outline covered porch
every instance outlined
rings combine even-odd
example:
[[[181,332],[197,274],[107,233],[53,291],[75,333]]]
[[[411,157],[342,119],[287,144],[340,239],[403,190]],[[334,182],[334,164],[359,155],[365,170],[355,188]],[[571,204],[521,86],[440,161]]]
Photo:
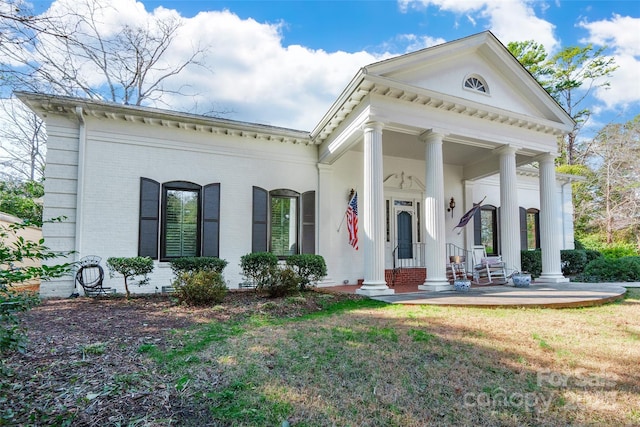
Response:
[[[461,216],[486,195],[476,191],[476,183],[493,175],[499,180],[497,204],[499,210],[500,255],[511,270],[520,270],[520,209],[517,186],[519,166],[535,164],[538,174],[540,247],[543,253],[541,282],[564,282],[560,263],[561,223],[554,162],[558,138],[571,129],[572,121],[491,34],[484,34],[479,37],[466,39],[375,64],[361,70],[311,135],[319,145],[319,204],[325,207],[331,205],[330,191],[336,186],[333,170],[342,168],[347,156],[351,174],[359,170],[360,176],[344,176],[359,193],[360,233],[364,278],[357,292],[369,296],[394,294],[387,275],[399,268],[426,269],[426,278],[418,287],[420,291],[444,291],[453,289],[447,277],[447,244],[454,244],[469,251],[476,242],[471,223],[457,233],[453,230]],[[331,261],[332,239],[320,233],[318,240],[319,252]],[[456,44],[458,49],[451,65],[446,58],[447,50]],[[498,73],[486,62],[505,65],[507,75]],[[470,61],[461,60],[462,51],[469,55]],[[456,209],[450,208],[452,199],[456,201]],[[470,73],[474,69],[483,73]]]

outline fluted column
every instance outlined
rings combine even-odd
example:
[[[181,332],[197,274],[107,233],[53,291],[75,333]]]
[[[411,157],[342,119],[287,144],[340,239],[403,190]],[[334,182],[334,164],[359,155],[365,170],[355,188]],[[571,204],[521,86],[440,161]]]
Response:
[[[364,260],[364,281],[362,287],[357,289],[357,293],[371,296],[376,295],[392,294],[395,292],[387,286],[385,278],[384,248],[385,240],[385,216],[383,170],[382,134],[383,124],[379,122],[368,122],[364,127],[364,185],[362,201],[362,207],[360,211],[363,222],[360,240],[362,244]]]
[[[516,157],[516,148],[508,146],[500,150],[500,222],[501,240],[501,254],[508,270],[515,270],[520,271],[521,267],[521,257],[520,252],[521,248],[520,239],[519,206],[517,192]]]
[[[569,280],[562,275],[561,265],[560,240],[561,233],[560,220],[558,213],[558,204],[556,188],[556,177],[554,159],[556,158],[551,154],[547,154],[539,157],[540,211],[540,232],[542,263],[542,275],[535,281],[546,282],[568,282]]]
[[[424,217],[425,229],[425,245],[427,277],[424,284],[420,285],[418,289],[436,291],[453,289],[446,278],[446,247],[445,214],[444,178],[443,155],[443,134],[432,132],[427,132],[420,137],[425,143],[425,200],[424,205],[425,213]]]

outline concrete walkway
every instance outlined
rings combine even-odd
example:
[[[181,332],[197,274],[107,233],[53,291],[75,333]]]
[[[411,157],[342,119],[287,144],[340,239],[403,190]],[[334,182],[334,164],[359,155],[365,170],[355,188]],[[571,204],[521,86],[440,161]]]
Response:
[[[599,305],[624,298],[626,287],[640,287],[639,283],[562,283],[558,284],[544,283],[537,284],[533,283],[529,288],[516,288],[510,285],[496,286],[488,286],[473,288],[468,292],[447,291],[441,292],[425,292],[397,293],[393,295],[371,297],[376,300],[398,304],[417,304],[474,307],[535,307],[556,308],[581,307]]]

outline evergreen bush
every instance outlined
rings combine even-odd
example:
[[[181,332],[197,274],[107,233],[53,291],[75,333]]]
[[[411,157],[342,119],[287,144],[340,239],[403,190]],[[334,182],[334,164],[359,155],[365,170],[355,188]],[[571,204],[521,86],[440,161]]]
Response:
[[[522,250],[521,253],[521,267],[522,271],[531,274],[533,278],[540,277],[542,270],[542,265],[541,250]]]
[[[587,264],[592,261],[603,256],[602,253],[596,250],[588,249],[586,249],[585,252],[587,259]]]
[[[257,289],[260,291],[266,292],[269,297],[273,298],[291,295],[299,290],[301,279],[299,275],[290,267],[283,268],[273,267],[270,272],[270,279],[262,283]]]
[[[300,278],[300,290],[305,290],[326,276],[327,272],[327,269],[325,261],[323,257],[319,255],[307,254],[299,254],[297,255],[293,255],[287,258],[286,263],[297,273]]]
[[[587,264],[582,274],[577,277],[576,280],[587,282],[633,282],[640,281],[640,257],[636,256],[630,257],[614,258],[600,257]]]
[[[189,305],[203,306],[221,303],[226,295],[228,291],[226,284],[221,273],[217,271],[209,270],[201,270],[197,271],[189,271],[180,273],[172,284],[175,290],[175,294],[180,301]]]
[[[241,267],[243,276],[252,283],[257,288],[263,287],[266,283],[272,279],[273,272],[272,269],[277,268],[278,260],[276,254],[265,252],[254,252],[242,256],[240,265]]]
[[[561,255],[562,271],[563,275],[568,276],[573,276],[583,272],[585,267],[587,263],[587,256],[585,250],[561,250]]]
[[[207,271],[214,271],[221,274],[228,263],[227,261],[216,257],[182,257],[170,261],[171,269],[176,277],[182,273],[188,272]]]

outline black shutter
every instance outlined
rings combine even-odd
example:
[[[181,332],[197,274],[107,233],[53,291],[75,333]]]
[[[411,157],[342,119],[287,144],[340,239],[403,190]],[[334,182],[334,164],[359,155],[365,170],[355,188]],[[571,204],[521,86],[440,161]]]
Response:
[[[501,207],[496,207],[494,213],[494,253],[491,255],[501,255],[501,241],[502,237],[501,220]]]
[[[202,248],[201,255],[209,257],[219,257],[219,239],[220,193],[220,183],[210,184],[203,187],[202,216]]]
[[[520,218],[520,230],[521,246],[521,250],[528,250],[528,244],[527,221],[527,212],[525,208],[521,207],[519,208]]]
[[[160,183],[147,178],[141,178],[140,183],[139,243],[138,250],[138,256],[147,256],[153,259],[158,259],[158,240],[159,218]]]
[[[267,252],[268,201],[268,192],[261,188],[253,186],[253,193],[252,226],[252,252]]]
[[[481,209],[478,209],[474,215],[473,222],[474,220],[474,245],[482,245],[482,232],[481,213]]]
[[[539,211],[536,211],[534,215],[535,217],[535,242],[536,248],[534,249],[540,249],[540,216]]]
[[[302,194],[302,254],[315,254],[315,191],[310,191]]]

